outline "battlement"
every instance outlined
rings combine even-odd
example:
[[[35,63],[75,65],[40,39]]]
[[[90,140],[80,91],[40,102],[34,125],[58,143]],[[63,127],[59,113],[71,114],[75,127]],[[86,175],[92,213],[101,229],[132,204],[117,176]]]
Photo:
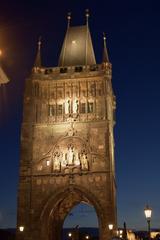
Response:
[[[110,75],[111,73],[112,65],[109,63],[102,63],[104,64],[99,64],[83,66],[81,65],[77,66],[73,66],[55,67],[34,67],[33,70],[32,79],[36,78],[36,80],[38,76],[41,76],[40,79],[43,75],[43,80],[48,80],[52,78],[57,79],[62,79],[78,77],[94,76],[106,73],[104,74]]]

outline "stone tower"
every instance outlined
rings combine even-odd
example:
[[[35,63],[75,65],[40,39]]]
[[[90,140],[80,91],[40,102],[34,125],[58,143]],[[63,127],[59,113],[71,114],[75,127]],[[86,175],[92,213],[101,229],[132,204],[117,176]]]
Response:
[[[68,15],[68,27],[60,54],[58,67],[48,68],[42,67],[41,63],[40,54],[41,43],[39,40],[37,57],[30,78],[26,80],[24,99],[23,121],[21,135],[21,149],[20,172],[18,199],[17,230],[17,240],[33,240],[37,239],[42,240],[61,240],[61,232],[65,218],[72,208],[80,202],[84,202],[93,206],[97,214],[99,225],[99,239],[104,240],[109,239],[110,235],[108,226],[111,222],[116,227],[116,191],[114,157],[114,142],[113,133],[114,121],[115,99],[112,88],[112,67],[109,61],[107,52],[105,35],[104,38],[104,46],[103,59],[101,65],[96,63],[90,32],[88,25],[88,13],[86,13],[87,22],[85,26],[70,27],[70,15]]]

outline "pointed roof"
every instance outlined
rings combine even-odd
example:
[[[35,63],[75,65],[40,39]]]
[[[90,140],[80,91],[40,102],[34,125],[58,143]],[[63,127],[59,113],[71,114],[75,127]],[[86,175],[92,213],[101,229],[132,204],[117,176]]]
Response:
[[[70,27],[69,25],[65,36],[65,38],[62,47],[59,59],[59,66],[67,66],[86,65],[92,65],[96,64],[95,56],[94,52],[90,33],[89,29],[88,25]]]
[[[5,83],[9,82],[9,79],[8,78],[1,67],[0,65],[0,85]]]
[[[102,62],[109,62],[108,51],[107,52],[106,40],[106,36],[104,32],[103,35],[104,44],[103,53],[103,57]]]
[[[41,68],[42,65],[41,60],[41,37],[39,37],[38,44],[38,48],[36,57],[34,65],[34,68]]]

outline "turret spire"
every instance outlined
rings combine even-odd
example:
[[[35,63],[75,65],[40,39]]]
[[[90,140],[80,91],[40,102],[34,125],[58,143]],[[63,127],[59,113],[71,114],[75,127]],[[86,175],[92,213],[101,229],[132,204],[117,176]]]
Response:
[[[71,12],[68,12],[67,18],[68,20],[68,29],[70,26],[71,16]]]
[[[85,13],[86,17],[86,24],[88,27],[88,20],[90,15],[89,14],[89,9],[86,9],[85,11],[86,15]]]
[[[41,60],[41,37],[39,37],[38,44],[38,48],[36,57],[34,65],[34,69],[37,69],[42,67]]]
[[[89,9],[87,9],[85,10],[86,16],[86,24],[87,28],[86,29],[86,51],[84,52],[86,52],[85,56],[86,54],[85,59],[85,64],[87,67],[88,61],[88,57],[87,59],[88,51],[88,36],[89,28],[88,24],[89,14]]]
[[[109,62],[108,51],[107,52],[106,40],[106,36],[104,32],[103,35],[104,46],[103,53],[103,57],[102,61],[106,63],[107,62]]]

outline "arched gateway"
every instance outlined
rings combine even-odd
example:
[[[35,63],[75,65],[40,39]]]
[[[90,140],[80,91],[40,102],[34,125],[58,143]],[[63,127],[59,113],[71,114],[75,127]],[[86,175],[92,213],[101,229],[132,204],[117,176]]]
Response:
[[[60,240],[64,221],[67,215],[74,206],[81,202],[90,204],[95,208],[98,218],[99,224],[100,240],[105,240],[111,238],[108,227],[111,222],[116,228],[116,210],[115,193],[116,195],[114,160],[114,141],[113,136],[115,101],[112,89],[111,76],[111,65],[108,59],[105,37],[104,38],[104,47],[103,60],[101,64],[97,65],[95,59],[88,23],[88,12],[87,15],[87,25],[75,27],[70,27],[70,14],[68,17],[68,26],[61,52],[59,60],[59,66],[54,68],[46,68],[41,66],[40,51],[40,41],[37,56],[31,76],[26,81],[24,100],[24,110],[21,137],[21,150],[20,173],[18,201],[17,232],[17,240]]]
[[[45,239],[46,234],[47,235],[49,240],[50,239],[61,239],[62,233],[62,229],[65,218],[72,208],[76,205],[81,202],[89,204],[95,207],[96,212],[99,220],[99,225],[103,224],[103,209],[101,209],[99,202],[95,198],[95,196],[86,189],[82,187],[78,187],[74,185],[73,187],[66,188],[60,191],[55,195],[57,196],[52,196],[48,201],[44,207],[42,211],[41,217],[40,219],[43,224],[42,225],[42,229],[40,229],[41,233],[42,239]]]

